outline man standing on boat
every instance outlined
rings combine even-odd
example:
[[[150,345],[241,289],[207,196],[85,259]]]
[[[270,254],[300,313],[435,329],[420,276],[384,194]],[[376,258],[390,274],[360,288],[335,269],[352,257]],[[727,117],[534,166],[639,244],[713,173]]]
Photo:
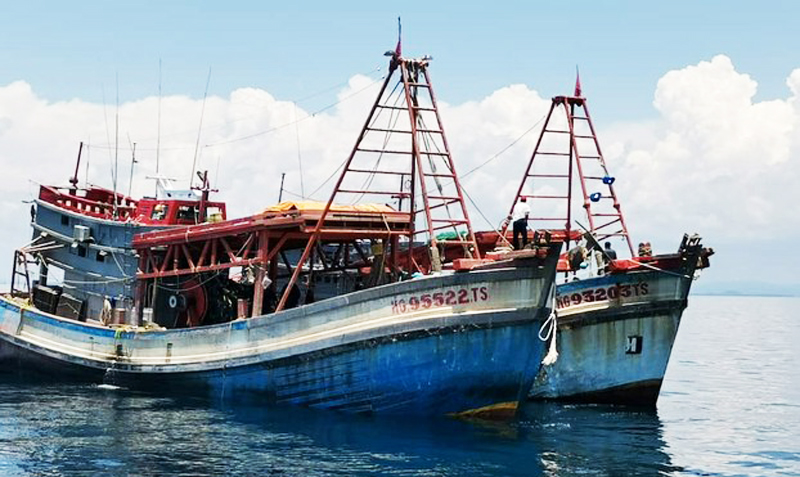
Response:
[[[605,242],[604,247],[604,254],[606,258],[606,261],[609,262],[617,259],[617,254],[615,250],[611,247],[611,243],[609,242]]]
[[[513,245],[515,250],[520,250],[526,246],[528,240],[527,233],[528,219],[530,214],[530,209],[524,196],[523,195],[513,209],[512,214],[509,218],[513,221]],[[520,247],[518,240],[518,235],[521,235],[522,240],[522,244]]]
[[[607,241],[604,245],[604,249],[602,252],[602,256],[604,264],[604,268],[608,267],[612,261],[617,259],[617,255],[616,251],[612,248],[611,243]]]

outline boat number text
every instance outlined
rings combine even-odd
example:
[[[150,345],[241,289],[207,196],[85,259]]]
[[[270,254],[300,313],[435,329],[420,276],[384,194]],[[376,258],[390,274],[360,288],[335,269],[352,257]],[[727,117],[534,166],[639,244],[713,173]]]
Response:
[[[643,283],[616,285],[605,288],[597,288],[579,292],[557,296],[557,309],[578,305],[582,303],[587,303],[624,298],[643,296],[649,294],[649,283],[643,281]]]
[[[490,298],[487,287],[482,287],[465,288],[454,290],[450,290],[397,299],[393,299],[391,303],[392,313],[398,314],[435,307],[448,306],[486,301]]]

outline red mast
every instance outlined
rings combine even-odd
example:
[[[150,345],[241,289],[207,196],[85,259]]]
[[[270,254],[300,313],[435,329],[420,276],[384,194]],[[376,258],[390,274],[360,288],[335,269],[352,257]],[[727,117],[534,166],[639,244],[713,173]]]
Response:
[[[632,257],[635,251],[613,185],[615,178],[609,174],[588,109],[586,98],[582,97],[579,74],[576,79],[574,96],[554,96],[544,125],[511,208],[522,197],[528,198],[531,211],[529,221],[534,229],[553,229],[563,225],[567,233],[566,243],[568,248],[570,233],[576,228],[573,224],[576,211],[578,186],[589,231],[600,241],[612,237],[622,237],[627,244]],[[563,117],[559,117],[557,110],[563,111]]]
[[[326,228],[326,218],[333,205],[368,201],[389,203],[399,211],[408,212],[409,222],[404,244],[400,245],[398,235],[390,236],[391,263],[396,264],[398,253],[407,253],[409,268],[421,269],[414,261],[412,251],[414,243],[425,242],[429,245],[431,270],[441,269],[441,248],[454,244],[462,246],[464,257],[479,258],[479,254],[460,184],[449,149],[427,68],[431,58],[409,59],[400,56],[401,46],[399,41],[397,49],[386,53],[391,56],[388,74],[349,157],[286,288],[276,311],[280,311],[285,306],[289,291],[296,282],[306,261]]]

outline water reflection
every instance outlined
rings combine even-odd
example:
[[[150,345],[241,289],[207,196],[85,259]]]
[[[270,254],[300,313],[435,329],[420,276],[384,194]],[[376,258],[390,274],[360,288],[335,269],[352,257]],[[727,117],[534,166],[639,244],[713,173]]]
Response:
[[[246,406],[227,407],[200,401],[178,400],[92,386],[47,386],[3,384],[0,388],[0,474],[5,475],[271,475],[503,475],[650,475],[675,471],[665,450],[660,419],[654,412],[605,407],[527,404],[520,418],[509,422],[478,422],[447,419],[404,419],[395,417],[357,416],[305,409]]]
[[[695,299],[682,326],[659,403],[659,412],[607,406],[574,406],[528,403],[518,419],[504,423],[480,423],[441,419],[411,419],[357,416],[293,408],[227,407],[200,401],[182,400],[88,386],[50,385],[16,381],[0,373],[0,476],[94,476],[311,475],[560,476],[579,475],[727,475],[800,476],[800,406],[800,371],[795,344],[800,340],[800,321],[796,320],[797,300],[729,300],[724,310],[740,310],[738,314],[717,312],[721,303]],[[770,316],[770,326],[753,326],[752,316]]]
[[[525,439],[531,442],[539,451],[538,456],[545,475],[662,475],[683,470],[673,465],[663,435],[663,426],[656,410],[620,406],[596,405],[565,405],[550,403],[529,403],[524,407],[519,426],[525,431]]]

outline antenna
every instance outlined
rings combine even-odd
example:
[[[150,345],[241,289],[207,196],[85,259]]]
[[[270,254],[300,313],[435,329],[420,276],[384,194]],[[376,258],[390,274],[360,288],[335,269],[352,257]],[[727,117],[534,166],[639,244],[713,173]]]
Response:
[[[82,151],[83,147],[83,143],[81,140],[79,147],[78,155],[77,156],[77,161],[74,176],[69,179],[73,189],[77,189],[78,180],[78,176]]]
[[[284,182],[285,177],[286,173],[285,172],[281,174],[281,182],[279,194],[278,203],[280,203],[282,202],[282,198]]]
[[[221,183],[220,182],[219,179],[219,170],[221,159],[221,155],[218,155],[216,169],[214,178],[214,182],[217,184]]]
[[[109,126],[107,110],[107,104],[105,94],[105,89],[104,85],[101,85],[103,100],[103,107],[105,128],[106,138],[106,143],[107,145],[111,143]],[[110,174],[111,172],[112,182],[113,182],[114,171],[113,164],[113,157],[112,152],[110,146],[105,149],[107,149],[109,156]]]
[[[294,120],[296,136],[297,151],[298,159],[298,163],[300,179],[301,196],[305,199],[303,175],[300,144],[299,125],[297,119],[297,106],[296,102],[293,103],[294,107]]]
[[[211,73],[211,67],[209,67],[208,75],[203,99],[201,111],[200,121],[198,129],[198,133],[196,143],[192,168],[189,183],[190,187],[194,178],[198,154],[200,138],[201,134],[204,112],[210,81]]]
[[[131,147],[132,152],[131,161],[131,166],[129,180],[129,184],[128,195],[130,198],[132,191],[132,186],[134,171],[134,166],[137,162],[135,156],[136,143],[131,143],[129,135],[128,137],[129,143]]]
[[[161,111],[162,89],[162,65],[161,58],[159,58],[159,67],[158,90],[158,101],[157,124],[157,136],[156,159],[156,168],[155,166],[156,176],[160,175],[159,174],[160,148],[161,122]]]
[[[113,208],[113,215],[116,219],[118,215],[117,182],[118,182],[118,158],[119,126],[119,94],[118,71],[115,76],[116,82],[116,101],[115,124],[115,146],[114,161],[113,186],[114,197]]]
[[[84,183],[88,185],[88,178],[89,168],[90,158],[91,146],[90,148],[91,140],[91,135],[90,137],[89,135],[86,149],[87,149],[86,155],[85,168],[85,179]]]

